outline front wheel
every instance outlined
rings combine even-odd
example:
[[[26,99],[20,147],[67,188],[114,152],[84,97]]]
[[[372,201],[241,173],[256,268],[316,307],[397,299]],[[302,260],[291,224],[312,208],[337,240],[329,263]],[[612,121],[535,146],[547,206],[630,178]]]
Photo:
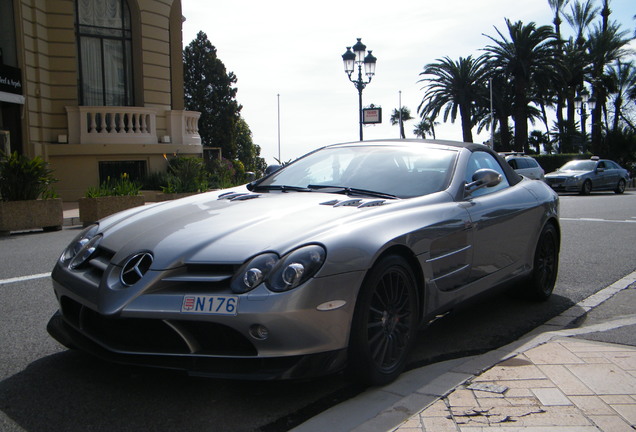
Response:
[[[415,338],[417,327],[417,314],[416,281],[408,262],[400,256],[392,255],[381,259],[371,270],[365,279],[359,293],[352,323],[349,348],[349,373],[355,380],[372,385],[383,385],[395,380],[404,369],[407,357]]]
[[[626,183],[624,179],[620,179],[616,188],[614,191],[616,194],[620,194],[624,193],[626,187]]]
[[[581,188],[580,193],[582,195],[590,195],[590,194],[592,190],[592,182],[589,180],[585,180]]]
[[[553,291],[556,281],[558,272],[559,250],[559,240],[557,231],[554,225],[548,224],[543,229],[536,247],[532,273],[526,283],[526,292],[533,300],[544,301],[550,297]]]

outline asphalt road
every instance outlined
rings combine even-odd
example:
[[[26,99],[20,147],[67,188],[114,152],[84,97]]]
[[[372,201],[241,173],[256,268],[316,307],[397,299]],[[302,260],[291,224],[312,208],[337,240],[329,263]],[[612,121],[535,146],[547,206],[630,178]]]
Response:
[[[80,353],[65,350],[49,337],[45,329],[46,323],[56,307],[47,273],[62,249],[79,231],[66,229],[60,232],[13,235],[0,241],[0,431],[251,431],[282,431],[361,391],[339,375],[311,381],[265,383],[243,382],[190,378],[177,373],[109,364]],[[563,239],[559,276],[555,293],[547,303],[532,303],[504,292],[480,299],[436,322],[419,334],[419,341],[409,363],[410,368],[446,359],[487,351],[512,341],[579,301],[636,269],[636,192],[630,191],[620,197],[612,193],[561,197],[561,223]],[[584,324],[605,320],[623,313],[633,313],[636,306],[636,290],[625,290],[620,298],[612,299],[583,318]],[[592,334],[587,337],[634,344],[634,332],[623,331],[601,335]]]

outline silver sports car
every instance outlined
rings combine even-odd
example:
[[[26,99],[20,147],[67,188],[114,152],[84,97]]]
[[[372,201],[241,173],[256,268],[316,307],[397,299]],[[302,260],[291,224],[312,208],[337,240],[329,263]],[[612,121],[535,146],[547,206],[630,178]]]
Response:
[[[323,147],[247,185],[125,211],[84,229],[61,255],[51,275],[60,310],[49,321],[48,332],[61,343],[118,362],[184,370],[193,375],[257,379],[312,377],[345,370],[358,380],[375,385],[388,383],[401,373],[418,329],[470,297],[504,284],[542,301],[550,297],[557,275],[560,240],[558,195],[544,183],[522,178],[498,155],[483,145],[441,141],[397,140],[347,143]]]

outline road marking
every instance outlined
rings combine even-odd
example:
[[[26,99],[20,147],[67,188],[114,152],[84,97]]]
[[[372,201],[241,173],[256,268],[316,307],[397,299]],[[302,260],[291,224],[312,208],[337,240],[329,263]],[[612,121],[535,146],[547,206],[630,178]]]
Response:
[[[620,223],[636,223],[636,217],[635,220],[613,220],[594,218],[565,218],[561,217],[560,220],[565,221],[576,221],[595,222],[599,222]]]
[[[50,276],[52,274],[49,272],[47,273],[43,273],[25,276],[15,277],[14,278],[2,279],[0,281],[0,285],[2,285],[14,283],[31,280],[45,278]]]

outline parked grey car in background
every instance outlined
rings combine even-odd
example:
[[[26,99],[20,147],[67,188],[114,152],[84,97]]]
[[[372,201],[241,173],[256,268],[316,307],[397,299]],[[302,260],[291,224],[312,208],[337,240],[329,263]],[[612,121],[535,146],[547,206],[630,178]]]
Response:
[[[276,379],[320,376],[345,370],[355,379],[374,385],[386,384],[400,375],[419,328],[469,298],[504,284],[542,301],[550,296],[557,276],[560,238],[558,195],[544,183],[522,178],[498,155],[485,146],[441,141],[397,140],[347,143],[323,147],[250,184],[125,211],[84,229],[62,254],[51,275],[60,310],[49,321],[48,332],[61,343],[118,362],[184,370],[191,374],[231,378]]]
[[[621,167],[613,161],[596,157],[586,160],[574,160],[566,163],[556,171],[546,174],[546,181],[555,191],[570,192],[577,192],[583,195],[588,195],[593,191],[611,190],[618,194],[623,194],[630,177],[629,172]]]

